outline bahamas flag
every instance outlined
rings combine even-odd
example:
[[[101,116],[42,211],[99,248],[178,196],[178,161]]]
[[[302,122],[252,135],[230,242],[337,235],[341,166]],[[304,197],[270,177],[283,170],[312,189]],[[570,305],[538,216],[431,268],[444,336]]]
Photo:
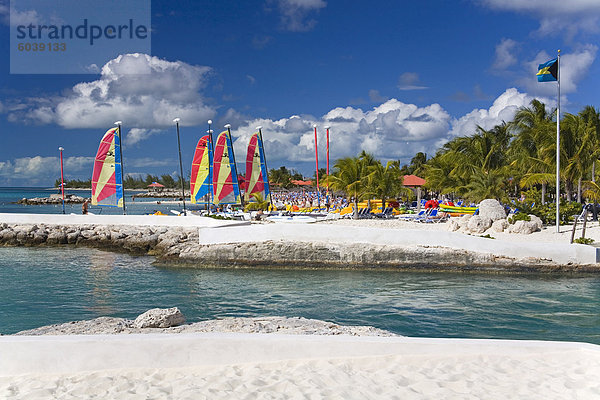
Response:
[[[543,64],[539,64],[538,71],[536,75],[538,79],[538,82],[544,82],[557,81],[558,75],[558,59],[553,59]]]

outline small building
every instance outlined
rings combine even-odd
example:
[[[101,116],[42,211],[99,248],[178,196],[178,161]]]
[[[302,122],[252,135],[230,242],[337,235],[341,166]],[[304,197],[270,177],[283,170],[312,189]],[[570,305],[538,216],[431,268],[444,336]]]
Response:
[[[405,187],[409,187],[415,191],[417,199],[417,210],[420,211],[421,205],[421,187],[425,185],[426,180],[415,175],[404,175],[402,178],[402,182]]]
[[[313,183],[312,180],[302,181],[304,180],[292,180],[290,181],[293,185],[298,186],[312,186]]]
[[[156,192],[161,192],[164,190],[165,186],[157,182],[152,182],[152,184],[148,185],[149,191]]]

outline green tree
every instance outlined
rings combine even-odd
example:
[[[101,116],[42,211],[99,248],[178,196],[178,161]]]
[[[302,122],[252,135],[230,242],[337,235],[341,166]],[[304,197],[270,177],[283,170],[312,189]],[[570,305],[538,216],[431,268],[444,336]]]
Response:
[[[511,130],[515,133],[515,137],[510,146],[509,153],[512,159],[511,163],[513,174],[520,178],[520,185],[524,187],[531,187],[537,185],[541,185],[542,204],[544,204],[548,184],[552,184],[555,180],[555,158],[556,146],[555,142],[556,126],[551,119],[555,111],[548,112],[544,103],[535,99],[530,102],[530,107],[522,107],[518,109],[513,120],[509,125]]]
[[[161,176],[158,182],[159,182],[167,188],[175,188],[178,186],[178,182],[176,182],[174,178],[170,175],[166,174],[165,175],[161,175]]]
[[[334,172],[330,177],[330,184],[333,189],[337,191],[343,191],[349,196],[353,196],[354,211],[353,218],[358,219],[358,202],[366,197],[368,193],[367,189],[368,185],[369,166],[368,163],[373,161],[368,156],[362,159],[359,157],[347,157],[337,160],[334,166]]]
[[[384,209],[388,198],[396,197],[400,194],[409,190],[402,185],[400,178],[400,170],[396,162],[389,161],[385,166],[378,162],[368,168],[369,174],[367,177],[367,194],[370,196],[374,196],[382,200],[382,210]]]

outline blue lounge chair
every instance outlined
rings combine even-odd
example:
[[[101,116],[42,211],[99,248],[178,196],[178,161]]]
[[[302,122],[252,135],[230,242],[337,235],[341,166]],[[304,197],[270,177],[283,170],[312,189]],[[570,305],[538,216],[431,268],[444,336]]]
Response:
[[[434,209],[429,215],[424,218],[419,219],[418,222],[427,223],[437,223],[446,221],[448,217],[446,213],[442,213],[440,216],[437,209]]]

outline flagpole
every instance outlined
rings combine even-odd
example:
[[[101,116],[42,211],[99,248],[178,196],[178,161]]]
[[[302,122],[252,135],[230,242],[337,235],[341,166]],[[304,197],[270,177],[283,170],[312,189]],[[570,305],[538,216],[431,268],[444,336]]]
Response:
[[[177,137],[179,156],[180,169],[181,181],[182,196],[183,206],[183,216],[187,215],[185,201],[185,184],[182,165],[181,149],[180,144],[180,139],[179,126],[180,118],[176,118],[172,120],[176,125]]]
[[[117,121],[113,124],[117,125],[118,129],[119,145],[119,149],[121,165],[121,183],[123,195],[122,202],[123,200],[123,215],[126,215],[125,197],[124,176],[124,164],[122,154],[122,147],[123,143],[122,139],[121,128],[122,121]]]
[[[320,209],[320,199],[319,178],[319,171],[318,156],[317,135],[317,125],[315,124],[313,125],[314,131],[315,150],[316,168],[316,186],[317,190],[318,206]]]
[[[63,164],[63,152],[64,148],[63,147],[59,147],[60,156],[61,176],[61,182],[62,202],[62,213],[65,214],[65,202],[64,187],[64,183]]]
[[[560,223],[559,219],[560,213],[560,50],[558,50],[557,63],[557,86],[558,96],[557,119],[557,131],[556,138],[557,142],[556,147],[556,213],[556,232],[559,233],[560,231]]]

